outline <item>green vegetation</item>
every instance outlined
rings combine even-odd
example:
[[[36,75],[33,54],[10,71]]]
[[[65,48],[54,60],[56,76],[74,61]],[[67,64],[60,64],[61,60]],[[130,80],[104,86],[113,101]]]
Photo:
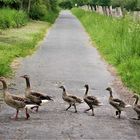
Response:
[[[57,0],[0,0],[0,52],[0,76],[8,76],[13,73],[12,72],[11,66],[10,66],[13,60],[18,57],[23,57],[31,53],[36,48],[35,46],[37,45],[38,41],[42,39],[46,31],[50,25],[50,24],[55,23],[54,22],[57,17],[59,12],[57,6]],[[36,20],[48,21],[46,23],[44,22],[35,21],[29,22],[29,21],[33,19]],[[27,25],[23,27],[20,27],[24,25]],[[12,29],[12,28],[16,28],[17,29]],[[7,30],[2,30],[5,29]]]
[[[93,9],[96,10],[96,6],[98,6],[99,5],[104,7],[105,8],[104,6],[108,6],[112,5],[114,7],[121,7],[123,11],[124,8],[130,11],[130,10],[134,11],[135,10],[140,10],[140,0],[59,0],[60,4],[60,6],[65,7],[63,8],[68,8],[76,6],[74,5],[77,4],[77,6],[89,5],[88,6],[92,11]]]
[[[139,83],[140,75],[140,26],[140,22],[138,21],[132,21],[130,17],[126,17],[121,19],[114,18],[101,15],[92,12],[88,12],[77,8],[78,9],[72,9],[72,12],[77,16],[84,26],[86,30],[89,34],[92,40],[96,45],[98,49],[108,62],[117,68],[117,70],[123,81],[126,85],[135,91],[139,93],[140,93],[140,81]]]
[[[25,26],[21,28],[15,29],[13,29],[1,30],[0,35],[0,76],[10,76],[8,75],[12,74],[12,70],[10,66],[12,61],[16,58],[21,57],[23,57],[29,54],[31,54],[36,47],[35,47],[37,44],[39,40],[43,39],[44,35],[46,32],[46,31],[50,25],[48,23],[39,21],[32,21]]]
[[[28,18],[26,13],[22,11],[18,11],[7,8],[5,9],[0,9],[0,28],[3,29],[13,27],[19,27],[26,24],[28,22]]]
[[[52,23],[54,22],[58,15],[59,11],[57,7],[57,0],[0,0],[0,20],[0,28],[4,29],[6,28],[15,27],[19,27],[26,24],[29,18],[34,20],[38,20],[45,21]],[[5,7],[9,7],[10,8],[5,8]]]

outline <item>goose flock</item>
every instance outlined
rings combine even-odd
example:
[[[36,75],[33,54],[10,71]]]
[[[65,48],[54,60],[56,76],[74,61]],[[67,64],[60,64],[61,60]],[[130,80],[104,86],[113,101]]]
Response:
[[[42,93],[34,91],[31,90],[30,83],[30,79],[28,75],[27,75],[20,76],[25,79],[26,83],[25,91],[25,95],[24,97],[15,95],[10,93],[7,86],[6,80],[4,77],[0,77],[0,82],[2,83],[3,87],[4,100],[7,105],[11,107],[16,109],[16,115],[11,118],[15,120],[18,119],[18,114],[20,110],[24,110],[25,111],[26,119],[29,119],[30,115],[29,114],[29,109],[34,110],[35,107],[35,111],[38,112],[39,107],[44,103],[48,102],[49,101],[53,101],[53,97],[49,96],[51,95],[46,95]],[[94,116],[95,115],[94,110],[97,106],[98,107],[102,106],[101,102],[99,101],[97,97],[89,95],[88,96],[89,86],[87,83],[84,87],[86,88],[85,93],[83,97],[83,100],[80,98],[74,95],[69,94],[66,90],[66,89],[63,85],[58,88],[61,88],[62,90],[62,99],[66,102],[67,102],[69,106],[66,109],[66,111],[72,107],[73,106],[75,110],[75,113],[77,113],[77,108],[76,106],[84,102],[88,105],[89,108],[84,111],[85,112],[92,110],[92,116]],[[124,109],[128,107],[132,107],[137,114],[137,118],[133,118],[133,119],[140,120],[140,106],[138,103],[139,99],[138,95],[135,95],[131,98],[135,98],[135,100],[132,106],[127,104],[123,101],[117,98],[114,98],[112,94],[112,90],[111,87],[106,88],[106,89],[110,94],[109,99],[108,101],[111,106],[113,106],[116,111],[115,114],[119,119],[121,115],[121,113]]]

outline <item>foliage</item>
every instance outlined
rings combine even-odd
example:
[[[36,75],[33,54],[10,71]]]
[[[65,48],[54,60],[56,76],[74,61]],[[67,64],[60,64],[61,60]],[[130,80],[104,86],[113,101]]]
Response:
[[[73,9],[72,11],[80,20],[86,29],[90,36],[92,40],[96,45],[98,49],[108,62],[116,67],[118,71],[118,73],[121,77],[125,84],[132,89],[137,92],[140,93],[140,85],[139,87],[140,81],[139,83],[140,75],[140,46],[139,48],[140,40],[140,25],[139,21],[132,21],[132,19],[131,18],[126,16],[125,18],[120,19],[109,17],[95,13],[91,12],[87,12],[83,10],[79,9]]]
[[[14,59],[19,57],[23,57],[32,53],[35,49],[36,44],[43,38],[46,31],[50,25],[48,23],[39,21],[33,21],[29,23],[28,22],[27,26],[21,27],[23,28],[13,29],[1,30],[0,39],[0,76],[9,76],[11,73],[12,75],[11,63]]]
[[[47,11],[47,9],[45,5],[37,3],[35,3],[32,7],[30,13],[29,14],[31,18],[36,20],[40,19],[45,16],[45,15]]]
[[[65,1],[61,1],[59,4],[60,7],[64,9],[71,9],[72,8],[72,4],[70,0],[63,0]]]
[[[128,10],[137,10],[138,9],[140,0],[119,0],[115,1],[117,0],[112,0],[112,3],[113,7],[119,7],[126,8]]]
[[[0,28],[3,29],[13,27],[18,27],[22,26],[26,24],[28,20],[27,14],[25,12],[21,11],[12,10],[8,8],[4,8],[6,9],[0,9],[0,14],[1,12],[0,17]]]

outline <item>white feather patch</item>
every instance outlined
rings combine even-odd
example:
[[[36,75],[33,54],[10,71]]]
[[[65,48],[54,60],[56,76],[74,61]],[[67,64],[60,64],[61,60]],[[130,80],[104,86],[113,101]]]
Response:
[[[37,107],[38,105],[29,104],[25,106],[25,108],[30,109],[33,107]]]
[[[124,106],[127,107],[125,108],[131,107],[133,106],[128,104]]]
[[[48,100],[40,100],[43,102],[40,104],[44,104],[48,102]]]

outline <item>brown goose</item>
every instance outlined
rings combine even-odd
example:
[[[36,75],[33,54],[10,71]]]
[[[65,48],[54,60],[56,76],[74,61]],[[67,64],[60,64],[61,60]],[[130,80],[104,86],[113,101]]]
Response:
[[[25,109],[26,114],[26,118],[27,120],[30,116],[28,112],[28,108],[35,107],[38,105],[32,104],[34,103],[29,100],[23,97],[17,96],[18,95],[13,95],[8,92],[7,85],[5,79],[2,77],[0,77],[0,83],[1,81],[3,85],[4,99],[5,103],[10,106],[16,109],[16,116],[14,117],[15,121],[18,117],[19,110],[24,109]]]
[[[59,88],[63,89],[62,96],[63,100],[69,104],[68,109],[67,107],[66,111],[72,106],[74,106],[75,110],[75,114],[77,111],[76,106],[77,102],[78,104],[82,103],[82,100],[79,98],[73,95],[71,95],[67,94],[66,90],[64,86],[60,86]]]
[[[87,95],[89,90],[89,86],[87,84],[84,86],[86,89],[86,90],[83,100],[84,98],[84,100],[87,104],[89,107],[89,109],[86,109],[85,112],[90,111],[88,110],[92,110],[92,116],[94,116],[94,108],[100,106],[101,106],[101,105],[97,98],[93,96],[89,96]]]
[[[125,105],[127,104],[123,101],[119,99],[115,98],[113,98],[112,91],[113,90],[109,87],[105,89],[108,91],[109,91],[110,95],[109,99],[109,103],[117,110],[116,112],[116,116],[119,116],[120,119],[121,111],[125,110],[124,109],[124,108],[132,106],[130,105]]]
[[[30,80],[28,75],[24,75],[20,77],[25,78],[26,82],[25,97],[30,99],[30,100],[38,105],[39,105],[36,110],[37,111],[38,111],[38,107],[44,103],[48,102],[49,100],[53,101],[52,97],[47,95],[45,95],[41,93],[34,91],[31,90],[30,85]]]
[[[137,120],[140,120],[140,105],[138,105],[139,98],[138,95],[133,95],[135,96],[131,97],[136,99],[133,105],[133,108],[136,112],[138,116]]]

